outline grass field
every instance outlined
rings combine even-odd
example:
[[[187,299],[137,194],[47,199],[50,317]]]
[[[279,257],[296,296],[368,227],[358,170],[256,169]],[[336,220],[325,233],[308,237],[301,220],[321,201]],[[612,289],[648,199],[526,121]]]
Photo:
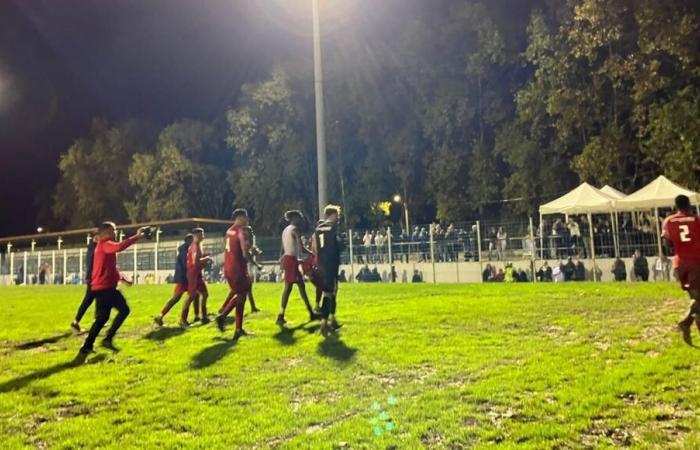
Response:
[[[491,447],[568,448],[627,446],[645,448],[700,448],[700,352],[683,344],[673,327],[689,302],[674,284],[596,284],[517,285],[345,285],[340,294],[339,317],[345,324],[339,339],[323,340],[304,319],[301,302],[294,296],[289,314],[290,328],[282,331],[274,325],[281,285],[256,285],[256,297],[264,312],[246,318],[246,328],[257,334],[234,343],[212,325],[181,329],[174,327],[178,311],[165,318],[170,326],[157,331],[150,321],[172,289],[167,286],[126,288],[132,313],[114,342],[123,349],[117,354],[100,349],[87,365],[76,367],[69,365],[84,337],[69,333],[68,326],[83,292],[77,287],[0,288],[3,319],[0,329],[0,448],[451,448]],[[224,295],[224,286],[211,286],[211,309],[217,309]],[[82,326],[90,326],[92,308]]]

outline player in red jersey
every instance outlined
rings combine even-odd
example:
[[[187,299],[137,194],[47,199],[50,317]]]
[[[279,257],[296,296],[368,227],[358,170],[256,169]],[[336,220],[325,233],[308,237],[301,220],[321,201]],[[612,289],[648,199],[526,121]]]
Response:
[[[234,308],[236,311],[235,316],[236,328],[233,338],[235,340],[248,334],[243,328],[243,315],[245,303],[251,286],[247,267],[248,261],[252,259],[250,252],[250,242],[246,229],[249,219],[246,209],[235,209],[232,215],[234,223],[227,231],[224,258],[224,275],[229,285],[230,290],[223,309],[216,318],[217,327],[223,332],[225,328],[225,318]]]
[[[700,331],[700,217],[693,213],[689,198],[684,195],[679,195],[675,200],[677,212],[663,220],[663,237],[667,254],[674,252],[673,263],[674,269],[677,269],[682,288],[687,291],[693,301],[686,317],[677,324],[686,343],[692,346],[691,327],[694,321]]]
[[[186,301],[183,305],[180,322],[180,325],[184,327],[189,326],[187,319],[190,306],[195,301],[201,296],[200,302],[201,318],[203,324],[208,323],[207,306],[208,292],[202,271],[203,267],[211,261],[211,258],[203,253],[202,248],[202,242],[204,238],[204,231],[201,227],[192,229],[193,240],[188,250],[187,259],[187,287],[188,297]]]

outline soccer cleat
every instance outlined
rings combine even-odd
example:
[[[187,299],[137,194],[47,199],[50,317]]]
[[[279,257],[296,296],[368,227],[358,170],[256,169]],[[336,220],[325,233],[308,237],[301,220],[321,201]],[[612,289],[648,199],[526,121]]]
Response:
[[[280,326],[284,326],[287,322],[282,315],[278,315],[276,322],[277,325]]]
[[[202,319],[201,320],[199,316],[195,316],[194,321],[193,319],[193,323],[198,322],[200,322]]]
[[[74,320],[71,324],[70,326],[77,332],[80,333],[83,331],[80,326],[78,322]]]
[[[81,349],[72,362],[73,365],[81,365],[85,363],[91,351],[85,351]]]
[[[320,328],[319,331],[321,335],[325,338],[329,337],[332,333],[332,329],[331,328],[326,322],[322,323]]]
[[[106,339],[102,341],[101,346],[112,351],[117,352],[119,351],[119,348],[115,347],[111,339]]]
[[[234,341],[239,339],[241,337],[245,336],[249,336],[253,333],[249,333],[247,332],[243,329],[237,329],[234,333],[233,338],[232,338]]]
[[[322,315],[319,313],[315,313],[315,312],[310,314],[309,319],[311,321],[317,321],[322,319]]]
[[[163,325],[163,318],[160,316],[156,316],[153,320],[156,325],[160,327],[164,326]]]
[[[206,316],[201,319],[202,326],[203,325],[205,325],[211,322],[211,320],[207,317]]]
[[[332,321],[332,322],[330,325],[333,331],[336,331],[343,327],[343,324],[341,324],[336,321]]]
[[[217,327],[221,332],[224,332],[225,330],[225,317],[221,315],[217,315],[215,319]]]
[[[251,309],[251,313],[257,313],[261,311],[259,308],[256,307]]]
[[[682,336],[683,339],[686,344],[692,346],[691,328],[691,324],[686,321],[682,321],[678,323],[678,328],[681,332]]]
[[[180,320],[179,325],[180,327],[185,328],[189,327],[190,325],[190,323],[185,320]]]

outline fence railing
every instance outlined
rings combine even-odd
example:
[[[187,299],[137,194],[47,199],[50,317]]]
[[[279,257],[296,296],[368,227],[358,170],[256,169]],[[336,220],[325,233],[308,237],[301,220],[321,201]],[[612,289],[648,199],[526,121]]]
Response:
[[[405,278],[402,274],[392,274],[396,266],[427,268],[433,281],[440,279],[437,272],[450,273],[449,264],[456,265],[456,281],[460,281],[460,264],[475,263],[473,270],[479,270],[481,280],[487,280],[485,268],[501,266],[504,271],[511,270],[528,281],[535,281],[542,261],[551,260],[555,266],[564,266],[569,259],[582,261],[588,266],[589,278],[599,279],[596,259],[617,258],[630,258],[636,252],[645,257],[658,255],[660,242],[654,226],[638,228],[629,226],[618,230],[603,219],[594,223],[592,230],[584,218],[568,218],[535,223],[533,219],[506,222],[498,221],[478,221],[449,224],[418,225],[409,230],[393,227],[364,230],[349,229],[341,234],[346,246],[341,255],[341,262],[348,270],[348,278],[352,280],[376,267],[386,266],[381,272],[389,272],[388,279]],[[86,250],[82,248],[47,248],[15,249],[0,255],[0,275],[6,284],[78,284],[83,282]],[[174,269],[179,240],[161,240],[160,242],[142,241],[118,255],[119,270],[133,277],[137,283],[149,282],[160,283],[169,281]],[[266,269],[255,274],[263,280],[281,279],[278,265],[280,242],[279,236],[258,236],[255,243],[263,252],[259,259]],[[221,280],[224,247],[223,239],[209,237],[203,244],[204,252],[214,256],[215,264],[205,273],[211,281]]]

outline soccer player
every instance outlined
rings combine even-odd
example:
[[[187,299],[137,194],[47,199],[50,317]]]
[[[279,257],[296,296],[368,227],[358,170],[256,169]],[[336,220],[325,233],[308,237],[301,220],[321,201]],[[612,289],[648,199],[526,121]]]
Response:
[[[320,275],[316,259],[316,255],[310,254],[301,262],[302,273],[306,275],[315,288],[315,305],[314,312],[320,315],[320,306],[322,295],[322,289]]]
[[[201,227],[192,229],[193,240],[188,250],[187,257],[187,287],[188,297],[183,306],[180,321],[180,326],[185,327],[189,326],[187,319],[189,308],[192,302],[196,302],[200,295],[201,318],[202,324],[208,324],[209,320],[207,312],[207,306],[208,292],[202,271],[203,267],[211,261],[211,257],[203,253],[202,248],[202,242],[204,239],[204,231]],[[195,321],[200,318],[195,317]]]
[[[282,294],[280,311],[278,315],[276,323],[282,327],[286,322],[285,314],[292,288],[296,284],[309,314],[310,320],[314,320],[318,318],[313,311],[307,296],[304,281],[299,268],[300,261],[304,248],[302,244],[300,230],[305,220],[303,214],[299,211],[293,210],[285,213],[285,219],[289,223],[282,232],[282,253],[281,262],[284,273],[284,288]]]
[[[94,300],[95,298],[91,288],[91,283],[94,253],[97,241],[97,235],[94,233],[87,247],[86,258],[86,270],[85,275],[86,291],[83,299],[79,307],[74,320],[71,324],[71,327],[79,333],[83,331],[80,326],[80,322],[85,313]]]
[[[168,312],[179,302],[184,293],[188,291],[187,276],[187,256],[189,248],[193,240],[193,235],[189,233],[185,236],[183,244],[178,247],[174,276],[175,287],[172,298],[166,302],[160,314],[154,318],[154,322],[159,326],[163,326],[163,319]],[[195,311],[195,317],[199,317],[199,305],[197,300],[194,305]]]
[[[113,339],[116,333],[130,312],[126,300],[117,287],[121,277],[117,269],[117,253],[126,249],[136,242],[142,236],[147,227],[139,228],[135,235],[121,242],[115,242],[116,225],[112,222],[104,222],[98,227],[97,242],[94,254],[91,284],[92,292],[96,299],[96,318],[80,351],[74,362],[79,363],[85,362],[88,354],[94,351],[93,347],[98,334],[109,319],[112,308],[116,308],[118,312],[102,343],[103,347],[115,351],[119,350],[113,344]]]
[[[250,281],[246,263],[252,258],[250,254],[250,243],[246,229],[249,220],[247,210],[239,208],[233,211],[232,218],[234,223],[227,231],[224,258],[224,275],[229,285],[230,291],[226,299],[225,306],[216,318],[217,327],[223,332],[225,328],[225,317],[235,308],[235,315],[236,329],[233,337],[234,341],[249,334],[243,328],[243,315],[245,303],[250,289]]]
[[[692,300],[693,300],[688,313],[685,318],[678,323],[683,339],[688,345],[692,345],[691,328],[694,321],[700,331],[700,218],[692,212],[690,201],[686,195],[678,195],[675,200],[677,212],[664,220],[662,237],[663,237],[667,254],[671,253],[671,247],[675,254],[673,258],[673,266],[677,269],[682,289],[687,290]]]
[[[340,213],[340,206],[329,205],[324,208],[325,221],[316,227],[312,242],[312,253],[316,255],[319,269],[322,290],[321,313],[322,318],[320,331],[323,336],[327,337],[342,326],[336,320],[336,302],[338,283],[338,272],[340,264],[340,254],[342,250],[342,244],[339,238],[337,230]]]

